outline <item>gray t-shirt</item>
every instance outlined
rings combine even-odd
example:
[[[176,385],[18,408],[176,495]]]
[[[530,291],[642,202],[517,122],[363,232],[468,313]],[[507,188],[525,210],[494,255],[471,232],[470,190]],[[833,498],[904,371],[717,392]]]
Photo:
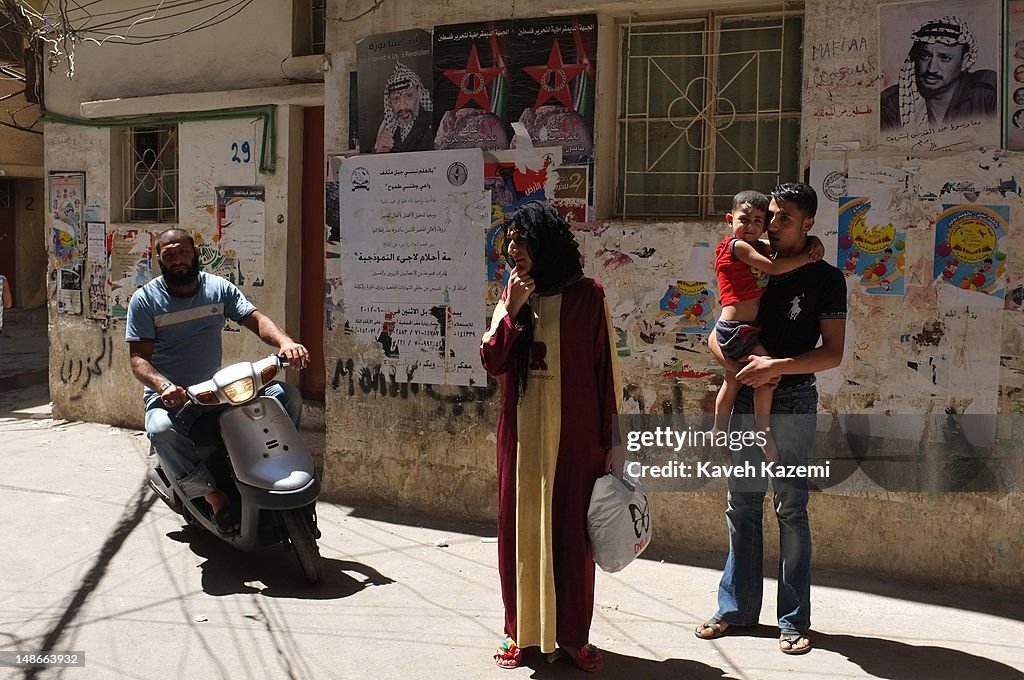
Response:
[[[128,305],[126,332],[126,342],[154,341],[154,348],[151,364],[176,385],[184,387],[209,379],[222,365],[222,331],[227,318],[237,323],[257,309],[236,286],[222,277],[200,272],[200,284],[196,293],[188,297],[177,296],[168,289],[162,276],[151,281],[134,293]],[[147,404],[158,395],[147,386],[144,392],[144,399]]]

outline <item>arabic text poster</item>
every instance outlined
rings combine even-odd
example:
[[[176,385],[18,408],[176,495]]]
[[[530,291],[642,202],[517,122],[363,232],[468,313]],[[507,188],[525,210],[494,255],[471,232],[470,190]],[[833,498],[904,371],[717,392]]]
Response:
[[[497,21],[433,27],[433,39],[435,149],[479,148],[486,150],[508,149],[512,138],[510,114],[510,97],[512,70],[510,36],[512,29],[512,21]]]
[[[905,291],[906,253],[906,231],[897,231],[892,222],[880,223],[873,218],[871,199],[864,197],[845,197],[839,197],[838,227],[838,259],[839,267],[847,277],[853,278],[861,289],[870,294],[883,295],[903,295]]]
[[[486,231],[492,212],[489,195],[483,191],[483,156],[478,148],[437,152],[420,152],[400,155],[383,154],[345,158],[339,170],[339,191],[345,324],[362,340],[378,348],[382,365],[395,372],[399,379],[431,384],[480,385],[487,380],[478,358],[479,342],[486,321],[483,285],[485,273],[481,234]]]
[[[941,282],[964,290],[978,292],[1004,300],[1006,284],[1006,237],[1009,214],[1009,206],[984,206],[972,205],[943,205],[943,210],[936,221],[935,254],[933,276]]]
[[[667,333],[688,333],[709,334],[714,325],[717,305],[715,296],[709,283],[698,281],[678,281],[667,289],[659,303],[659,322]]]
[[[561,146],[563,159],[568,163],[584,162],[593,156],[593,131],[597,54],[597,14],[515,20],[512,32],[512,53],[516,60],[511,89],[511,118],[524,124],[535,146]]]
[[[266,224],[265,219],[265,191],[263,187],[218,187],[216,191],[217,199],[218,229],[221,253],[233,264],[237,262],[237,274],[228,278],[237,285],[247,285],[257,287],[264,285]]]

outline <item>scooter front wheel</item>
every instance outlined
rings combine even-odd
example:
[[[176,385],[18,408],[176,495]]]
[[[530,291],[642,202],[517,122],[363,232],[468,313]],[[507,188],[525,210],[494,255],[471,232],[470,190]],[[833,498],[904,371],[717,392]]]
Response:
[[[314,584],[320,584],[323,580],[323,566],[316,540],[316,533],[311,510],[307,508],[287,510],[282,513],[284,523],[300,566],[307,581]]]

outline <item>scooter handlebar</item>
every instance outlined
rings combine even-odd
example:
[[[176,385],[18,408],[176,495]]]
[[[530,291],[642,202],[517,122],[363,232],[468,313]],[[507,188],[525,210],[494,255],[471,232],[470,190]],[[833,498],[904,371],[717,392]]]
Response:
[[[281,367],[288,367],[290,364],[286,355],[282,354],[276,354]]]

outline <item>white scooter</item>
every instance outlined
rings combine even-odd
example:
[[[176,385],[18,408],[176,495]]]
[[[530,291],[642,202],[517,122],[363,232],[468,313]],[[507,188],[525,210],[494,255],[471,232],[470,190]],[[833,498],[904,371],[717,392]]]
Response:
[[[204,499],[188,499],[174,479],[163,471],[158,459],[149,476],[149,485],[170,508],[183,516],[189,525],[206,530],[230,544],[246,551],[283,542],[292,546],[306,579],[313,584],[323,580],[323,569],[317,543],[320,533],[317,527],[315,504],[320,488],[311,457],[290,417],[279,402],[271,396],[257,396],[287,363],[284,355],[273,355],[258,362],[240,362],[221,369],[210,380],[187,387],[189,402],[184,409],[228,405],[226,409],[197,417],[191,432],[197,451],[215,479],[217,487],[225,491],[241,509],[240,530],[236,535],[223,535],[217,529]]]

